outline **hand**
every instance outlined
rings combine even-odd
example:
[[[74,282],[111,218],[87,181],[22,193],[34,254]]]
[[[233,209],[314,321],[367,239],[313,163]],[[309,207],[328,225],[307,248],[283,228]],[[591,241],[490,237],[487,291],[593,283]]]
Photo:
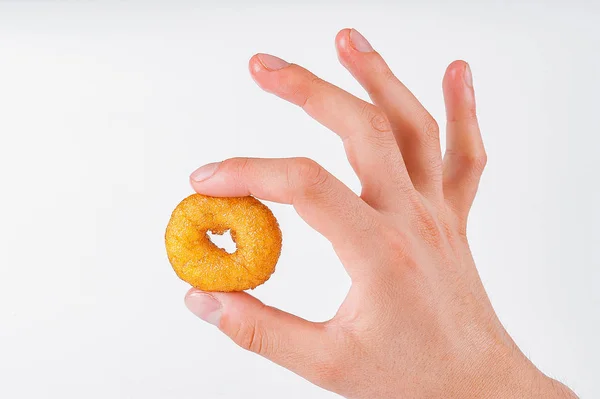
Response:
[[[194,289],[187,292],[186,303],[192,312],[217,326],[242,347],[274,361],[322,387],[350,398],[555,398],[575,396],[568,388],[542,374],[518,349],[496,317],[478,275],[466,237],[467,217],[487,160],[476,118],[471,72],[467,63],[457,60],[448,67],[443,82],[447,116],[447,150],[442,159],[437,123],[410,92],[392,73],[382,58],[356,30],[343,29],[335,38],[340,61],[368,92],[374,104],[361,100],[319,78],[303,68],[262,53],[250,59],[251,74],[261,88],[295,104],[341,137],[349,160],[363,185],[360,197],[310,159],[257,159],[237,158],[206,166],[193,173],[190,181],[197,192],[213,196],[252,196],[293,205],[301,217],[331,242],[352,280],[352,288],[334,318],[324,323],[313,323],[267,306],[245,293],[204,293]]]

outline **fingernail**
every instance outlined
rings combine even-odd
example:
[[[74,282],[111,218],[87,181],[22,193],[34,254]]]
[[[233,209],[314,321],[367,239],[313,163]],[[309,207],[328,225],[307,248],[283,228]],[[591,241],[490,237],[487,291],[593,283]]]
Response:
[[[465,83],[466,83],[468,87],[472,88],[473,86],[472,75],[470,67],[468,63],[467,63],[465,67],[464,76]]]
[[[202,292],[196,291],[188,294],[185,298],[185,303],[188,309],[199,318],[215,326],[219,327],[222,310],[220,302],[215,299],[212,295]]]
[[[352,29],[350,33],[350,40],[352,44],[355,49],[361,52],[370,52],[374,51],[374,50],[370,44],[357,30],[353,29]]]
[[[275,56],[267,54],[258,54],[258,58],[265,68],[273,71],[282,69],[290,65],[289,63]]]
[[[203,166],[194,171],[190,176],[192,180],[196,182],[200,182],[206,180],[212,176],[214,174],[218,167],[220,163],[218,162],[216,163],[211,163]]]

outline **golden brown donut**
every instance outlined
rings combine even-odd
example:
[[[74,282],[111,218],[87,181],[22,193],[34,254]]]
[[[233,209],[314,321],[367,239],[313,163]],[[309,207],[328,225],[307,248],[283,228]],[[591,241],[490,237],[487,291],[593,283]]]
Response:
[[[167,252],[170,263],[179,277],[193,286],[204,291],[241,291],[254,288],[268,280],[274,270],[281,252],[282,236],[276,219],[269,208],[253,197],[220,198],[194,194],[184,199],[174,210],[166,230],[165,239]],[[229,229],[233,240],[236,244],[237,250],[230,254],[218,247],[209,239],[207,232],[222,234]]]

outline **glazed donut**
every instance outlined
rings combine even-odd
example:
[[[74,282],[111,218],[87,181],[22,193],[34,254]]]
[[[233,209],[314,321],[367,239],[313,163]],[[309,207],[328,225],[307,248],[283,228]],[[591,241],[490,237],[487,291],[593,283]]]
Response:
[[[269,209],[254,197],[219,198],[195,194],[184,199],[174,210],[166,230],[165,239],[167,254],[172,267],[180,278],[200,290],[228,292],[252,289],[268,280],[274,270],[281,252],[282,236],[277,220]],[[236,243],[237,249],[231,254],[215,245],[206,234],[210,231],[215,234],[222,234],[230,229],[232,240]]]

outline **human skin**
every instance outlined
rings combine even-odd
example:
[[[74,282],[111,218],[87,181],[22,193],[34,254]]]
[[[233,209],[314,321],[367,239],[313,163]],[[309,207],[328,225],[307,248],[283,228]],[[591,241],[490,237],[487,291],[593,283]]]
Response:
[[[352,280],[351,289],[334,318],[317,324],[265,305],[247,293],[205,293],[192,288],[185,297],[187,307],[200,318],[215,325],[240,346],[280,364],[321,387],[353,399],[430,398],[577,398],[567,387],[543,374],[522,354],[496,316],[479,277],[466,236],[467,218],[487,159],[478,126],[471,72],[468,64],[460,60],[449,64],[442,83],[446,109],[446,153],[441,155],[438,124],[388,67],[383,59],[356,30],[344,29],[335,37],[339,60],[369,93],[372,105],[322,80],[301,67],[263,53],[253,56],[248,67],[259,87],[303,108],[308,114],[341,137],[349,161],[363,186],[360,197],[312,160],[302,158],[282,159],[235,158],[207,165],[194,172],[190,180],[197,193],[213,196],[253,196],[266,200],[293,205],[302,218],[330,241]]]

